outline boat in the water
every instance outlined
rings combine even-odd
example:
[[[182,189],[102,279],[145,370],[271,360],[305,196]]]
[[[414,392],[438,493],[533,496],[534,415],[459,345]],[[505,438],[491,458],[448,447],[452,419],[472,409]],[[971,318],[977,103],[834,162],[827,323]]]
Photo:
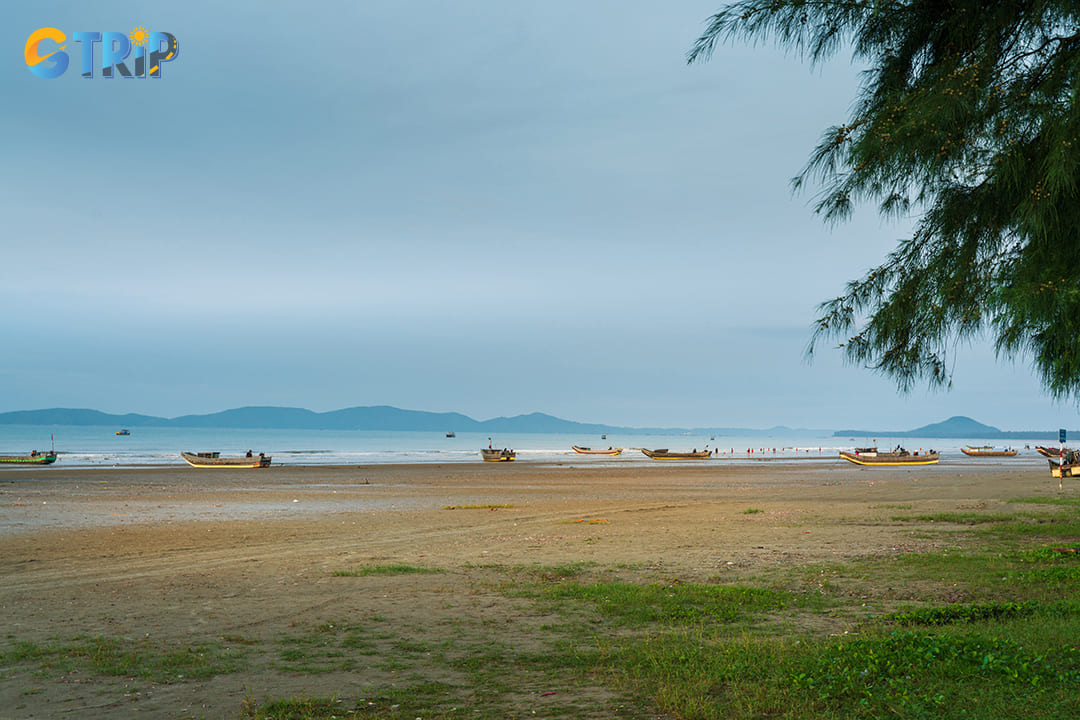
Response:
[[[54,463],[58,457],[55,451],[41,452],[35,450],[27,455],[0,455],[0,465],[48,465]]]
[[[1013,457],[1018,454],[1018,450],[1014,449],[997,450],[990,446],[982,446],[978,447],[966,446],[960,449],[966,455],[976,457]]]
[[[516,460],[516,454],[514,450],[503,448],[504,449],[482,448],[481,452],[483,460],[489,462],[507,462]]]
[[[199,468],[264,468],[269,466],[271,462],[271,457],[261,453],[254,455],[249,451],[246,456],[236,457],[221,457],[219,452],[181,452],[181,456],[189,465]]]
[[[120,436],[128,436],[132,433],[127,429],[122,429],[115,432],[115,435]]]
[[[445,437],[450,438],[456,438],[456,433],[453,431],[448,431],[450,432],[446,432]]]
[[[602,449],[596,450],[586,447],[571,445],[572,449],[578,454],[593,455],[606,455],[613,456],[620,455],[624,448],[609,447],[606,451]]]
[[[711,451],[707,450],[698,451],[696,449],[690,452],[671,452],[667,449],[658,449],[652,450],[641,448],[642,452],[648,457],[655,459],[709,459],[712,455]]]
[[[932,450],[926,453],[912,453],[899,447],[891,452],[881,452],[874,448],[872,452],[854,452],[840,451],[840,457],[856,464],[870,466],[891,466],[926,465],[938,463],[940,458],[939,453]]]

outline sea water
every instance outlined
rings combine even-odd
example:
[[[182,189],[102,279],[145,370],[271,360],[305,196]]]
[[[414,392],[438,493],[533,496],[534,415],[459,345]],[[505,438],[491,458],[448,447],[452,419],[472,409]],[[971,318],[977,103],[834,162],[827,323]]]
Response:
[[[62,467],[157,466],[184,465],[179,452],[219,451],[222,456],[238,456],[250,451],[272,456],[274,465],[354,465],[400,463],[473,463],[481,461],[479,449],[489,447],[515,449],[518,462],[550,462],[588,465],[665,464],[689,462],[650,460],[639,449],[666,448],[673,452],[709,449],[719,452],[713,460],[741,464],[762,462],[839,462],[838,451],[875,444],[884,451],[901,445],[913,452],[940,451],[943,462],[969,462],[1016,465],[1020,461],[1046,463],[1034,450],[1024,450],[1025,445],[1047,444],[1047,440],[950,440],[921,438],[857,437],[833,437],[825,433],[783,434],[760,433],[735,436],[688,434],[647,435],[608,433],[606,439],[599,435],[526,433],[459,433],[453,438],[434,432],[132,427],[130,436],[116,436],[114,427],[82,426],[0,425],[0,454],[23,454],[56,448]],[[968,458],[959,451],[964,444],[1020,448],[1019,458]],[[585,456],[573,452],[571,445],[595,448],[623,447],[621,456]]]

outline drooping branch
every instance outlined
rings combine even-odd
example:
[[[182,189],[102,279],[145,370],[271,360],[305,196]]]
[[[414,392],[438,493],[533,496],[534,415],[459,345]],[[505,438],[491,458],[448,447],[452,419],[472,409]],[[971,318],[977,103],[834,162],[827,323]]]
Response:
[[[828,221],[842,221],[860,203],[875,202],[881,214],[893,217],[916,211],[915,231],[879,266],[846,287],[844,294],[821,305],[808,353],[826,339],[838,339],[847,359],[891,375],[904,390],[920,379],[935,385],[948,384],[950,349],[985,332],[993,331],[999,356],[1030,354],[1050,393],[1080,397],[1080,297],[1080,125],[1080,5],[1070,2],[1008,0],[992,3],[936,0],[872,1],[743,0],[715,13],[687,55],[690,63],[710,58],[719,42],[740,39],[772,41],[817,63],[847,46],[866,70],[850,119],[827,130],[793,185],[793,190],[817,189],[813,207]]]

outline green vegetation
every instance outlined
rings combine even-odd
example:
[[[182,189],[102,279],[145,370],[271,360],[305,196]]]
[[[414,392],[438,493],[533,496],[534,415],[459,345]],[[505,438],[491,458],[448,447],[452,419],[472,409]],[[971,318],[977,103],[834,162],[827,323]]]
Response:
[[[341,570],[335,570],[332,574],[336,577],[355,577],[376,576],[397,575],[441,573],[442,569],[432,568],[427,568],[400,563],[366,566]]]
[[[7,667],[28,663],[36,663],[43,674],[49,675],[88,672],[109,676],[131,677],[158,683],[169,683],[210,678],[215,675],[233,672],[245,667],[246,649],[221,641],[204,641],[178,647],[144,639],[79,635],[68,639],[54,639],[44,643],[38,643],[16,640],[11,648],[0,653],[0,667]]]
[[[140,639],[79,636],[36,644],[8,636],[0,663],[5,679],[33,672],[36,685],[74,673],[180,684],[238,672],[276,673],[341,689],[337,693],[258,698],[249,694],[235,714],[252,718],[493,719],[533,715],[546,718],[669,717],[691,720],[778,718],[948,718],[984,720],[1021,716],[1060,720],[1080,716],[1080,645],[1080,533],[1066,540],[1058,530],[1080,526],[1080,503],[1073,501],[1015,501],[1016,512],[919,514],[902,519],[943,548],[933,552],[903,552],[829,564],[768,565],[743,578],[655,566],[601,566],[589,562],[525,566],[468,566],[446,580],[465,590],[451,610],[410,620],[373,614],[296,624],[271,639],[235,635],[182,645]],[[430,571],[412,565],[368,567],[374,577]]]
[[[805,170],[794,181],[795,187],[817,186],[816,210],[831,222],[848,218],[859,203],[876,204],[883,218],[914,217],[914,231],[880,264],[823,305],[809,353],[817,342],[838,340],[852,365],[874,367],[908,390],[917,380],[947,387],[951,378],[951,354],[960,342],[992,333],[1001,357],[1030,356],[1046,388],[1056,396],[1080,396],[1080,343],[1074,342],[1080,317],[1080,247],[1075,241],[1080,225],[1078,74],[1080,63],[1080,13],[1074,3],[1060,1],[983,3],[968,0],[940,3],[911,0],[860,3],[843,0],[741,0],[721,8],[688,54],[691,62],[709,57],[718,41],[740,38],[756,42],[771,41],[816,63],[850,50],[856,66],[866,68],[847,120],[825,131]]]

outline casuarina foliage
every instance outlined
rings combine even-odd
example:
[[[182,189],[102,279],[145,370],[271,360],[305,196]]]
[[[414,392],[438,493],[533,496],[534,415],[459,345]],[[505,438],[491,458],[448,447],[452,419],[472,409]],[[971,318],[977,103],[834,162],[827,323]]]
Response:
[[[905,390],[922,380],[938,386],[950,383],[949,355],[956,344],[990,332],[1000,358],[1030,358],[1053,396],[1080,398],[1080,187],[1080,2],[916,0],[912,1],[748,0],[728,5],[713,16],[688,55],[689,62],[707,59],[718,42],[734,39],[771,40],[815,62],[852,49],[855,63],[867,66],[849,120],[827,131],[793,186],[819,186],[815,209],[829,220],[843,220],[859,202],[875,203],[886,216],[914,215],[914,229],[878,267],[848,284],[841,296],[822,304],[808,352],[825,339],[840,339],[847,359],[888,374]]]

